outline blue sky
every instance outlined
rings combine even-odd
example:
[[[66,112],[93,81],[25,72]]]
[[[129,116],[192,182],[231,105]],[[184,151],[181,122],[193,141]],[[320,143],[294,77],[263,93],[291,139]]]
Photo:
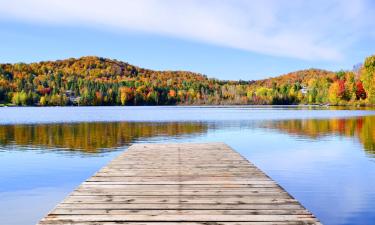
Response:
[[[264,78],[306,68],[319,68],[331,70],[351,69],[353,65],[362,62],[365,56],[375,54],[375,3],[369,0],[320,0],[310,1],[288,0],[265,0],[261,1],[243,0],[136,0],[105,0],[0,0],[0,62],[31,62],[94,55],[122,60],[146,68],[162,70],[188,70],[201,73],[221,79],[239,79],[248,80]]]

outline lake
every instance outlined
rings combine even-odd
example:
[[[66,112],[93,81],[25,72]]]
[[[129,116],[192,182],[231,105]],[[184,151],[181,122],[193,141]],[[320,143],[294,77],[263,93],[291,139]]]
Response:
[[[312,212],[325,224],[339,225],[360,224],[375,224],[375,110],[353,110],[313,107],[255,107],[44,107],[16,107],[0,108],[0,217],[4,225],[21,225],[34,224],[45,215],[77,186],[133,143],[146,142],[205,142],[216,141],[225,142],[265,172]]]

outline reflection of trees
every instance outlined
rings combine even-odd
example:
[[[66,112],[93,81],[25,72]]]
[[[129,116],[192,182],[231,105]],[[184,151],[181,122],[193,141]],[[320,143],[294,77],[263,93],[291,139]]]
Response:
[[[96,152],[101,149],[119,147],[128,144],[136,139],[153,137],[158,136],[168,136],[195,135],[206,132],[208,128],[208,124],[198,123],[140,123],[122,122],[102,123],[96,122],[94,123],[53,124],[17,125],[6,125],[0,126],[0,145],[8,145],[31,146],[55,148],[65,148],[75,150],[79,150],[87,152]]]
[[[274,121],[266,122],[262,125],[266,128],[275,129],[286,132],[291,134],[313,138],[317,138],[326,135],[330,135],[332,134],[350,137],[357,137],[363,145],[366,152],[371,154],[375,154],[375,116],[367,116],[365,117],[346,118],[336,119],[316,119],[296,120],[292,120]]]

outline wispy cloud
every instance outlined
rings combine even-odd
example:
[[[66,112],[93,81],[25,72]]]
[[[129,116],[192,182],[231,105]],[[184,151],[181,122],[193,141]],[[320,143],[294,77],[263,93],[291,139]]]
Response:
[[[337,0],[331,1],[319,0],[315,1],[281,0],[264,0],[260,1],[242,0],[187,0],[183,1],[167,0],[28,0],[0,0],[0,18],[7,19],[13,19],[35,23],[90,26],[107,29],[138,31],[146,32],[202,42],[276,56],[283,56],[308,60],[338,60],[343,57],[345,49],[354,42],[359,40],[373,29],[375,18],[371,3],[364,0]]]

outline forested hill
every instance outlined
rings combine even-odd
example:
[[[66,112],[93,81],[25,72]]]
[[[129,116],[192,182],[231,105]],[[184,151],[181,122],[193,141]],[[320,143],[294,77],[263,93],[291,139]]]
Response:
[[[335,79],[336,73],[331,71],[324,70],[318,69],[310,69],[306,70],[302,70],[293,72],[275,77],[255,81],[255,84],[258,85],[262,86],[271,87],[276,83],[277,84],[296,83],[307,84],[309,80],[314,79],[327,78],[332,80]]]
[[[273,78],[256,81],[225,81],[214,79],[210,79],[201,74],[184,71],[155,71],[134,66],[124,62],[98,57],[89,56],[76,59],[70,59],[26,64],[22,63],[10,64],[0,64],[0,104],[21,105],[160,105],[189,104],[327,104],[375,104],[375,84],[374,80],[375,66],[375,56],[367,58],[363,66],[356,71],[343,71],[335,72],[313,69],[299,71]]]

